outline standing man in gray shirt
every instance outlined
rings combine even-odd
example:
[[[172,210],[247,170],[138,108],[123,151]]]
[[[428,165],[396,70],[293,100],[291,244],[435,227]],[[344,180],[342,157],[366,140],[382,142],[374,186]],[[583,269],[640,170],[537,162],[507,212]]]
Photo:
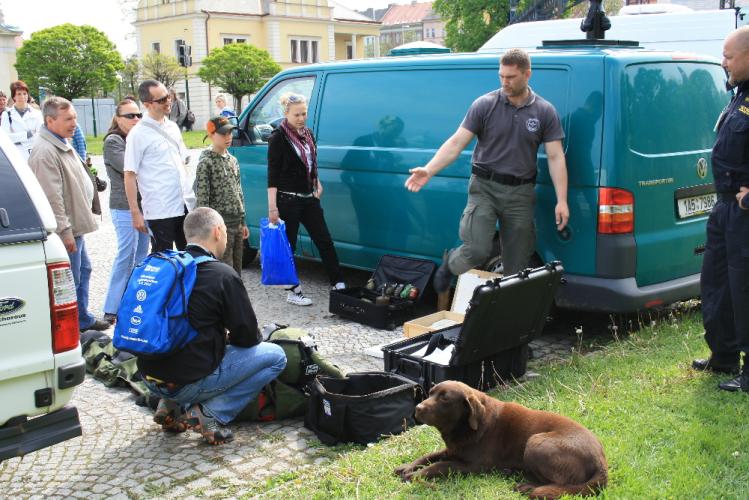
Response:
[[[454,277],[485,262],[490,256],[496,224],[499,220],[504,275],[514,274],[527,266],[535,248],[534,205],[538,147],[543,143],[547,154],[549,170],[556,194],[555,220],[558,231],[565,227],[569,218],[567,199],[567,173],[562,141],[564,134],[556,111],[551,104],[533,92],[528,84],[531,74],[530,56],[522,49],[510,49],[501,57],[499,75],[502,87],[475,100],[457,131],[440,148],[426,166],[412,169],[405,185],[409,191],[417,192],[435,175],[454,161],[475,136],[478,140],[472,158],[472,175],[470,179],[468,201],[461,218],[459,234],[463,244],[449,252],[434,277],[434,287],[439,294],[447,291]]]

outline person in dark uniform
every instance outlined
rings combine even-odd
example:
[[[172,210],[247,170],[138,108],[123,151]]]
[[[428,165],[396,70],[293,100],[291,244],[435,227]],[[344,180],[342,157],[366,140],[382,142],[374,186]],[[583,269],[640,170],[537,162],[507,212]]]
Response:
[[[749,26],[743,26],[732,33],[725,39],[722,64],[729,76],[729,86],[736,89],[734,97],[721,114],[716,125],[717,136],[712,155],[712,167],[718,200],[707,222],[707,239],[701,276],[702,307],[706,341],[711,351],[710,358],[693,360],[692,367],[698,370],[732,374],[737,377],[719,384],[721,390],[749,392],[749,272],[749,170]],[[740,371],[740,353],[744,353],[743,367]]]

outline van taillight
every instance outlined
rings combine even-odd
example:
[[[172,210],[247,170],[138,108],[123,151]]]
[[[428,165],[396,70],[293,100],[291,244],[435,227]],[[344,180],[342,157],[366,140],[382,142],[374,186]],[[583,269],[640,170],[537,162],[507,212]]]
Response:
[[[598,217],[598,233],[605,234],[612,234],[631,233],[634,229],[634,197],[632,193],[625,190],[614,188],[599,188]]]
[[[47,264],[50,300],[52,340],[53,353],[58,353],[74,349],[79,345],[80,337],[78,318],[76,289],[72,272],[69,263]]]

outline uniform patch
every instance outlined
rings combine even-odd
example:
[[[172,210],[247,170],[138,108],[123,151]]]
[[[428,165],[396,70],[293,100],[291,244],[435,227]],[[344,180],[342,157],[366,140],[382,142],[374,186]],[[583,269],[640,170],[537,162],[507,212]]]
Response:
[[[744,105],[740,105],[738,109],[740,112],[748,116],[749,116],[749,107],[748,107]]]
[[[538,131],[540,127],[540,123],[539,119],[535,118],[529,118],[526,122],[526,127],[529,132],[536,132]]]

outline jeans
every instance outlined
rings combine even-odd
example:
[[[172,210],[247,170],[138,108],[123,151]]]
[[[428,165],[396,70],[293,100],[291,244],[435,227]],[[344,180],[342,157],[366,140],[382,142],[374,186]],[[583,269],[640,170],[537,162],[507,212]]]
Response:
[[[92,326],[96,321],[95,317],[88,312],[88,307],[89,285],[92,269],[90,261],[86,251],[85,242],[83,236],[74,237],[75,243],[77,248],[75,252],[69,254],[70,263],[76,289],[78,311],[79,329],[83,331]]]
[[[113,262],[109,286],[103,309],[104,313],[116,314],[130,275],[135,266],[141,262],[148,255],[149,239],[147,234],[137,231],[132,225],[132,217],[129,210],[111,209],[110,211],[117,238],[117,244],[118,250]]]
[[[200,403],[204,413],[215,418],[220,424],[228,424],[259,394],[263,387],[275,379],[284,370],[286,363],[286,357],[282,348],[276,344],[263,342],[255,346],[247,348],[228,345],[221,363],[214,372],[204,378],[180,388],[172,393],[146,380],[145,383],[152,392],[166,399],[176,401],[184,410],[196,403]]]
[[[326,270],[331,285],[342,282],[343,278],[334,244],[325,221],[322,207],[319,199],[315,197],[304,198],[277,192],[277,206],[279,210],[279,217],[285,221],[287,238],[294,252],[296,248],[297,239],[300,222],[304,226],[313,242],[319,251],[322,262]]]

